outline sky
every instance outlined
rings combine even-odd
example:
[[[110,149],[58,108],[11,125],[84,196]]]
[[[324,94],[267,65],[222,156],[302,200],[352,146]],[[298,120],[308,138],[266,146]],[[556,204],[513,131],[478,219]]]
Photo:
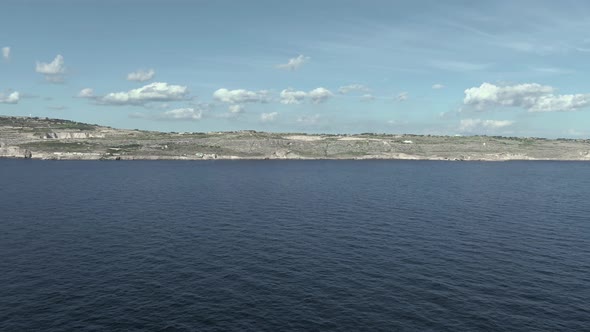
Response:
[[[590,138],[590,129],[590,1],[520,1],[343,0],[287,1],[265,0],[139,1],[85,0],[53,1],[2,0],[0,19],[0,114],[60,118],[121,128],[187,132],[246,130],[321,133],[404,133],[446,135],[485,135]]]

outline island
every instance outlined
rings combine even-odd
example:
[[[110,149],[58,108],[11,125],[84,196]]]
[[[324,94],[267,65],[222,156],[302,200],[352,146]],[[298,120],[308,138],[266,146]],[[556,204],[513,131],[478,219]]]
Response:
[[[140,130],[120,129],[59,119],[32,117],[0,116],[0,158],[23,158],[53,160],[203,160],[226,159],[394,159],[423,160],[478,161],[533,160],[569,160],[590,161],[590,140],[582,139],[482,136],[449,136],[365,133],[357,134],[320,134],[260,132],[251,130],[224,132],[163,132]]]

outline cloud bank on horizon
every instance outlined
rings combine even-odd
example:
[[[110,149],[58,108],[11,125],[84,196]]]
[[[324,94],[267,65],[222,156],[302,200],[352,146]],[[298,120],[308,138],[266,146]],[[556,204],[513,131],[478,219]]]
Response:
[[[507,0],[463,6],[460,2],[406,1],[395,3],[379,0],[369,0],[361,7],[352,3],[335,1],[288,3],[268,7],[266,0],[237,4],[230,14],[219,1],[206,0],[207,6],[179,1],[156,1],[138,7],[131,3],[120,3],[131,10],[112,13],[108,3],[9,2],[0,16],[1,31],[14,31],[2,41],[0,67],[0,114],[60,117],[120,127],[175,131],[209,131],[246,129],[340,133],[371,132],[442,134],[483,134],[550,137],[590,137],[590,87],[585,83],[590,45],[588,36],[590,3],[574,0],[558,3],[547,0],[512,2]],[[168,24],[153,26],[163,17],[175,17]],[[128,20],[130,11],[143,20]],[[56,16],[63,23],[58,26],[50,24]]]

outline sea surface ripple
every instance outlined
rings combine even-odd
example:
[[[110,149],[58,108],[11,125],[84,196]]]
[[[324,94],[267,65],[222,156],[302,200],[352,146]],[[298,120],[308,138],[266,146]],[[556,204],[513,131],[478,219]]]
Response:
[[[139,161],[121,162],[0,160],[0,331],[484,331],[590,331],[590,162],[536,162],[470,163],[414,161]]]

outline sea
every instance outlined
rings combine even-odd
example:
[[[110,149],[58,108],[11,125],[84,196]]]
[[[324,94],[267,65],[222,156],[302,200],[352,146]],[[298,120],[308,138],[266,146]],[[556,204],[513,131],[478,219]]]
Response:
[[[325,161],[68,161],[0,160],[0,331],[590,331],[590,163],[534,161],[492,162],[398,161]]]

